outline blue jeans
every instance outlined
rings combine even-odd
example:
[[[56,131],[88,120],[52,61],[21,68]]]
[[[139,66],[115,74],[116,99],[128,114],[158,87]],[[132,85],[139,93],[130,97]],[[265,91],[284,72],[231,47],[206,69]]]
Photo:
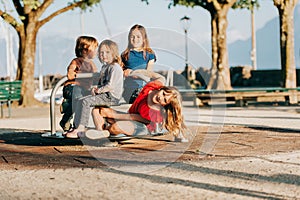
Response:
[[[60,124],[64,131],[68,131],[73,126],[70,122],[72,118],[74,109],[72,108],[76,107],[76,104],[79,98],[82,98],[85,94],[86,96],[87,91],[81,87],[77,85],[73,85],[69,84],[69,85],[63,87],[63,94],[64,100],[62,104],[63,111],[62,114],[63,114]]]

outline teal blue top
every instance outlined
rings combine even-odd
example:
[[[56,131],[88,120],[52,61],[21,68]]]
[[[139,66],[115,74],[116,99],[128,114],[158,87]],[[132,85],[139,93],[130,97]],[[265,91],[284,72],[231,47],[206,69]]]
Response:
[[[129,53],[128,61],[127,59],[126,61],[124,57],[122,57],[122,60],[124,64],[126,69],[130,69],[134,70],[141,69],[146,69],[147,67],[148,62],[151,60],[156,60],[156,57],[154,53],[152,53],[146,52],[146,55],[144,59],[143,51],[139,51],[131,50]],[[144,86],[144,82],[143,80],[130,78],[126,78],[125,83],[125,89],[129,87],[132,88],[140,88]]]

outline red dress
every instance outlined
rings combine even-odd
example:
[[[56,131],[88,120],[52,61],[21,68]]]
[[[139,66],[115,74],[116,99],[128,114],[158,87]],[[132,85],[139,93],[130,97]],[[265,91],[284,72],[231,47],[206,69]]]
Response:
[[[147,126],[148,130],[151,132],[155,130],[156,124],[154,123],[159,122],[159,123],[163,122],[163,117],[161,111],[152,109],[148,106],[147,99],[148,96],[150,91],[154,90],[158,90],[164,85],[159,81],[152,81],[145,85],[136,99],[133,103],[128,112],[131,114],[139,114],[145,119],[149,120],[150,122]]]

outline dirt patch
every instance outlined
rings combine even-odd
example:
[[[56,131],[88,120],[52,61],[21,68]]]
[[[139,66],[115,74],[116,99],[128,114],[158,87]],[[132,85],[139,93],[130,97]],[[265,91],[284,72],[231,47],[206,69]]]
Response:
[[[254,156],[271,154],[279,152],[286,152],[300,149],[300,135],[296,132],[292,130],[280,129],[269,128],[251,127],[229,126],[224,126],[221,133],[219,135],[218,139],[211,152],[201,152],[201,145],[203,145],[203,140],[205,137],[209,137],[210,134],[207,134],[207,127],[202,129],[202,131],[199,131],[188,150],[183,155],[181,159],[195,160],[196,159],[203,159],[203,154],[205,158],[223,158],[246,157],[250,157]],[[216,133],[211,133],[212,137],[216,137],[213,135]]]
[[[220,133],[207,133],[209,127],[192,127],[191,129],[197,133],[191,143],[181,148],[183,144],[170,141],[170,137],[166,136],[153,137],[149,139],[134,139],[121,141],[116,145],[108,145],[107,141],[89,141],[77,139],[52,139],[40,137],[43,131],[13,130],[15,129],[2,129],[0,136],[0,149],[1,153],[0,166],[1,169],[32,169],[49,168],[53,169],[60,168],[80,167],[85,168],[105,167],[106,165],[95,158],[94,151],[100,152],[103,155],[110,156],[121,150],[129,154],[138,155],[150,152],[158,152],[168,154],[176,152],[179,160],[223,159],[238,157],[247,157],[270,154],[278,152],[286,152],[296,150],[300,150],[300,135],[290,130],[272,129],[264,129],[256,127],[224,126]],[[210,152],[202,152],[206,143],[211,141]],[[170,147],[166,152],[166,147]]]

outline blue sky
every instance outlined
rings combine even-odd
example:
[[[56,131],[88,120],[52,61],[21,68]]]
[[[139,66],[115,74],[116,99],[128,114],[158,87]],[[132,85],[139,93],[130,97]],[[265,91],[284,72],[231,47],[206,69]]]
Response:
[[[101,2],[107,21],[109,29],[112,35],[116,35],[123,32],[127,32],[131,26],[137,23],[144,25],[147,28],[163,28],[175,31],[182,32],[182,29],[178,20],[185,15],[189,16],[192,20],[191,26],[189,30],[189,37],[199,43],[210,43],[210,16],[207,11],[200,7],[188,8],[184,6],[179,6],[168,8],[169,1],[165,0],[149,0],[150,4],[147,5],[139,0],[128,0],[124,1],[116,0],[102,0]],[[103,14],[99,6],[93,8],[92,12],[87,11],[81,15],[78,9],[72,12],[67,13],[57,17],[42,28],[41,33],[45,33],[52,34],[61,32],[65,34],[67,30],[68,35],[75,37],[82,33],[91,34],[97,36],[99,39],[109,37],[103,18]],[[245,9],[243,10],[230,10],[228,16],[228,44],[238,39],[245,39],[250,37],[250,12]],[[257,29],[261,28],[268,21],[277,16],[277,10],[273,4],[273,0],[263,0],[259,9],[255,11],[256,25]],[[52,7],[56,8],[63,4],[62,1],[56,1],[57,3]],[[47,27],[55,27],[53,26],[60,27],[59,29],[47,29]]]

